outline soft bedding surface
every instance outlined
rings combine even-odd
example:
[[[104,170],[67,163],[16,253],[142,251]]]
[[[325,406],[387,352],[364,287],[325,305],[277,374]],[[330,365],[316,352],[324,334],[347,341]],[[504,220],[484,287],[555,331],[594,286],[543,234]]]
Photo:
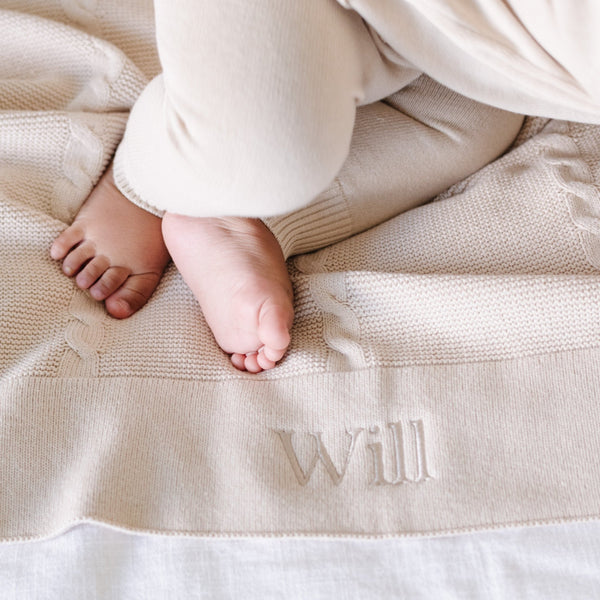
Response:
[[[482,598],[488,600],[520,599],[585,600],[597,597],[600,548],[600,524],[592,522],[474,533],[422,539],[399,538],[378,540],[295,538],[216,539],[128,534],[101,526],[81,525],[55,538],[29,543],[11,543],[0,545],[0,584],[4,600],[60,600],[74,598],[110,600],[182,598],[193,600],[242,598],[252,600],[287,598],[294,600],[365,599],[458,600]]]
[[[131,319],[117,322],[65,277],[47,255],[51,241],[75,213],[104,169],[121,135],[129,107],[156,66],[148,2],[102,3],[88,10],[73,2],[2,2],[0,51],[14,54],[0,66],[0,246],[2,349],[0,356],[0,539],[10,540],[46,537],[79,522],[99,522],[137,531],[200,535],[385,536],[424,535],[599,518],[600,474],[599,404],[600,374],[600,220],[600,128],[531,118],[511,152],[431,202],[351,239],[290,261],[297,314],[289,353],[275,370],[255,377],[235,371],[213,341],[199,307],[172,266],[148,305]],[[14,55],[16,31],[19,43],[33,46]],[[63,53],[77,46],[77,61]]]

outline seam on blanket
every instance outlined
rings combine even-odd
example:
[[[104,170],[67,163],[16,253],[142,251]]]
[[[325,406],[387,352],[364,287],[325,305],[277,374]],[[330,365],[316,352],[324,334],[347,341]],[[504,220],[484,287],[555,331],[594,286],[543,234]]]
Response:
[[[423,538],[491,532],[524,527],[541,527],[583,523],[600,520],[600,513],[596,513],[573,517],[559,517],[548,519],[535,519],[520,521],[510,521],[485,525],[405,532],[388,533],[306,532],[198,532],[178,530],[165,530],[130,526],[97,516],[91,516],[76,518],[71,520],[52,531],[44,533],[9,537],[0,537],[0,544],[39,541],[50,539],[64,534],[74,527],[81,525],[89,525],[105,527],[133,535],[148,535],[172,538],[176,537],[220,540],[231,539],[257,539],[261,538],[276,539],[354,539],[369,540]]]
[[[212,377],[200,377],[194,378],[182,376],[152,377],[129,375],[93,375],[75,370],[70,373],[66,362],[51,379],[41,375],[31,375],[11,374],[3,376],[0,382],[0,388],[5,384],[24,381],[57,382],[77,382],[88,381],[94,385],[101,381],[113,382],[119,380],[132,384],[136,382],[152,381],[191,384],[224,384],[242,382],[252,382],[257,384],[274,383],[301,377],[319,378],[379,371],[414,369],[434,367],[453,367],[514,362],[569,353],[600,350],[600,342],[596,345],[519,355],[508,358],[484,359],[477,359],[465,361],[448,361],[432,363],[428,362],[418,362],[403,364],[395,364],[385,363],[378,365],[369,365],[354,369],[349,368],[306,371],[301,373],[295,372],[290,374],[279,376],[275,374],[241,375],[226,375],[218,378]],[[77,346],[83,355],[94,363],[95,359],[91,354],[89,346],[86,351],[81,347]],[[69,347],[66,352],[72,351],[76,353],[79,361],[84,359],[68,341]],[[85,322],[69,324],[69,327],[90,327]],[[101,340],[99,336],[92,350],[98,353],[98,346],[104,337],[103,333]],[[97,337],[99,332],[95,331]]]

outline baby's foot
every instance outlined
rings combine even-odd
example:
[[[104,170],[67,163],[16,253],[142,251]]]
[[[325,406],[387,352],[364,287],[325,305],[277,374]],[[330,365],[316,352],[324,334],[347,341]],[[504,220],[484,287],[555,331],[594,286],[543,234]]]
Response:
[[[200,304],[205,318],[221,348],[231,355],[231,361],[236,368],[256,373],[273,367],[283,356],[290,342],[290,330],[293,319],[293,292],[280,246],[270,231],[260,220],[245,218],[196,218],[166,213],[163,219],[163,236],[175,263]]]
[[[169,258],[161,233],[161,219],[140,208],[125,198],[115,186],[111,168],[109,168],[83,205],[72,224],[55,239],[50,250],[51,258],[62,261],[62,270],[68,277],[74,277],[79,288],[88,290],[93,299],[105,302],[106,309],[114,318],[128,318],[145,304],[156,287]]]

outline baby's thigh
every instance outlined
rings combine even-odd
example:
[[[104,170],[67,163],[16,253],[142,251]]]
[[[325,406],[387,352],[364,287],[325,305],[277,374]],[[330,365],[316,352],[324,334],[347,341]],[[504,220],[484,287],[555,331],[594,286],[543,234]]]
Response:
[[[186,151],[186,160],[218,182],[228,199],[239,195],[257,207],[257,213],[284,212],[305,204],[325,188],[342,166],[350,144],[357,102],[364,96],[364,61],[370,54],[380,60],[366,27],[357,14],[343,9],[335,0],[258,0],[246,3],[238,0],[198,1],[156,0],[156,12],[158,43],[163,67],[169,139]],[[231,176],[232,166],[236,168],[236,177]]]

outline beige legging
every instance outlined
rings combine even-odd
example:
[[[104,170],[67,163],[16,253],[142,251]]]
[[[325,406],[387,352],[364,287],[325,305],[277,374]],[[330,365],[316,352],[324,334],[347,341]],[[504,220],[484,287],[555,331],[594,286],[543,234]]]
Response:
[[[414,82],[384,100],[358,108],[349,155],[331,185],[307,206],[282,216],[264,219],[278,240],[286,257],[320,248],[365,230],[427,201],[451,185],[492,161],[510,145],[519,131],[523,120],[521,116],[490,107],[462,97],[423,75]]]
[[[538,44],[524,21],[501,0],[424,0],[421,4],[402,0],[338,2],[334,0],[258,0],[246,3],[239,0],[155,0],[158,45],[164,72],[149,85],[133,108],[124,139],[114,160],[117,185],[133,201],[153,212],[169,211],[195,216],[235,215],[265,217],[283,214],[287,217],[267,220],[288,253],[318,247],[359,231],[423,201],[498,156],[515,136],[522,118],[466,99],[421,75],[424,70],[465,94],[515,111],[593,121],[600,113],[587,77],[562,65]],[[457,22],[467,31],[480,26],[484,34],[466,36]],[[498,12],[500,28],[491,27]],[[590,18],[596,18],[597,9],[589,8]],[[400,89],[386,102],[377,101]]]

